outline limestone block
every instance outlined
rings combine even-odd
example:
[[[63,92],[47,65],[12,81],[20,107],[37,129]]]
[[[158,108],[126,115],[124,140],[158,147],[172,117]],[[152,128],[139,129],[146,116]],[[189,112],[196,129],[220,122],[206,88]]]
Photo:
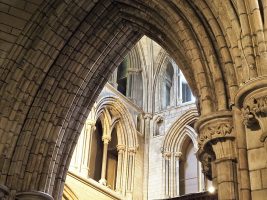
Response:
[[[266,167],[266,160],[267,162],[266,158],[267,158],[265,149],[263,148],[259,148],[257,149],[253,149],[248,151],[248,157],[249,165],[249,169],[252,170],[261,169]]]
[[[261,175],[260,170],[255,170],[257,171],[251,171],[250,173],[251,189],[253,190],[257,190],[262,188],[261,179]]]
[[[267,187],[267,169],[263,169],[262,171],[261,169],[261,175],[262,183],[262,187],[266,189]]]
[[[263,147],[263,143],[260,140],[260,139],[262,132],[261,130],[256,131],[252,131],[249,129],[246,130],[247,134],[246,133],[247,141],[247,147],[249,150],[251,149],[260,148],[258,147]]]
[[[265,200],[267,196],[267,189],[263,190],[252,191],[252,199],[255,200]]]

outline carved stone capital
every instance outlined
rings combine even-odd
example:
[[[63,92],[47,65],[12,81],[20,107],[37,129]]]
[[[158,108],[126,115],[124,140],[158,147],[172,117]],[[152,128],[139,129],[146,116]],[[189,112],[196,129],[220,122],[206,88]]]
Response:
[[[116,146],[117,148],[118,153],[122,153],[126,150],[126,146],[124,145],[118,145]]]
[[[204,150],[206,145],[211,143],[212,142],[217,141],[223,138],[234,138],[233,123],[232,119],[232,115],[230,111],[219,111],[221,112],[217,112],[210,114],[207,116],[200,117],[195,126],[195,128],[199,134],[198,141],[198,145],[200,150]]]
[[[260,137],[261,142],[265,142],[265,141],[267,137],[267,77],[261,77],[254,79],[245,84],[238,92],[235,101],[237,106],[242,112],[243,121],[247,128],[252,129],[256,129],[261,128],[262,132],[261,139]]]
[[[211,162],[220,157],[220,158],[225,156],[220,154],[220,149],[215,145],[227,140],[232,141],[235,137],[233,126],[232,112],[228,111],[220,111],[212,113],[207,116],[203,116],[199,118],[195,125],[195,129],[196,129],[199,135],[198,140],[198,144],[199,148],[197,152],[197,156],[200,161],[202,165],[203,172],[208,179],[212,180],[212,169]]]
[[[183,155],[182,152],[175,152],[174,155],[177,160],[181,159]]]
[[[169,160],[171,157],[172,153],[170,151],[167,151],[163,152],[163,155],[164,159]]]
[[[102,136],[102,141],[105,143],[103,144],[108,144],[111,139],[111,137],[107,135],[103,135],[105,136]]]
[[[96,122],[93,120],[89,120],[91,119],[87,120],[86,121],[86,125],[89,126],[95,125]]]
[[[144,120],[145,119],[151,120],[153,117],[154,116],[150,113],[146,113],[144,116]]]
[[[128,148],[128,153],[131,154],[135,154],[137,150],[137,148],[135,147],[132,147]]]
[[[16,199],[21,200],[54,200],[53,197],[46,193],[39,191],[32,191],[30,192],[21,192],[16,194]]]

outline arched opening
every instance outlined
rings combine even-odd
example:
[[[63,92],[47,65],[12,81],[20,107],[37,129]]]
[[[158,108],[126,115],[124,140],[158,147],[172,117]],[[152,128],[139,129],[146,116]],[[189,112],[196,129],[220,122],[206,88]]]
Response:
[[[116,128],[113,128],[111,135],[111,139],[108,145],[107,160],[107,170],[106,174],[107,186],[113,190],[117,189],[116,188],[117,173],[118,157],[118,152],[117,147],[118,143],[117,134]]]
[[[114,71],[109,80],[109,83],[117,88],[118,91],[128,98],[137,105],[142,108],[143,106],[143,77],[141,65],[140,60],[140,56],[136,47],[131,50],[120,64],[116,70]],[[116,84],[114,84],[114,80],[116,76]]]
[[[163,109],[166,108],[171,105],[171,98],[173,98],[173,94],[172,96],[173,90],[173,82],[174,70],[172,64],[169,62],[167,65],[166,70],[164,74],[164,80],[163,93],[162,97],[163,97],[162,101],[163,105],[162,104]]]
[[[95,126],[96,127],[95,130],[92,135],[91,145],[90,158],[89,169],[90,169],[89,173],[89,177],[96,181],[99,181],[101,178],[102,161],[103,151],[103,140],[102,142],[103,130],[102,125],[100,120],[98,119]]]
[[[140,70],[136,72],[133,76],[133,84],[134,84],[132,89],[133,93],[132,99],[133,98],[135,103],[140,107],[142,108],[143,106],[143,85],[142,70],[141,72]]]
[[[180,89],[181,93],[180,93],[182,101],[182,103],[190,102],[194,100],[194,97],[193,96],[190,88],[181,70],[179,70],[179,75],[180,85]]]
[[[182,157],[182,159],[180,159],[179,168],[179,187],[180,195],[181,195],[198,192],[198,162],[195,153],[197,152],[196,151],[193,145],[193,142],[188,138],[185,142],[183,146]]]
[[[127,80],[128,64],[127,59],[124,59],[122,63],[118,66],[117,75],[117,87],[118,91],[122,93],[122,94],[126,96],[127,94]]]

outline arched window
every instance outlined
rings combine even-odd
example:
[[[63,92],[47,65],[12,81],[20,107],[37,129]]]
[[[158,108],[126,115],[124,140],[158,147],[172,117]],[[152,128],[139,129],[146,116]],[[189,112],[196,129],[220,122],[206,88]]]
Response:
[[[117,82],[118,86],[117,87],[118,91],[122,93],[122,94],[126,96],[127,92],[127,72],[128,70],[127,59],[123,59],[125,60],[119,65],[117,72]]]
[[[154,128],[153,136],[157,136],[161,134],[163,132],[162,128],[163,130],[163,117],[161,116],[159,116],[155,119]]]
[[[117,90],[127,97],[136,104],[141,107],[143,106],[143,85],[142,70],[139,66],[135,66],[132,62],[128,55],[119,66],[117,70]]]
[[[181,195],[198,192],[198,162],[195,153],[194,147],[192,141],[188,138],[185,142],[183,146],[182,159],[180,160],[179,175],[179,187],[180,195]]]
[[[111,140],[108,145],[107,160],[107,166],[106,170],[107,170],[106,174],[107,186],[115,191],[116,187],[117,167],[118,163],[118,157],[117,144],[118,146],[117,133],[116,128],[114,128],[111,135]]]
[[[103,131],[102,127],[101,122],[100,120],[97,120],[96,124],[96,128],[92,135],[91,145],[90,160],[89,169],[90,167],[89,177],[97,181],[99,181],[101,178],[102,160],[103,152],[103,143],[102,139]]]
[[[180,91],[182,92],[180,92],[182,103],[184,103],[189,102],[194,100],[194,98],[192,94],[191,90],[182,72],[179,70],[180,71],[179,75],[180,85]]]
[[[163,92],[162,98],[163,96],[162,103],[163,103],[162,107],[165,108],[166,108],[171,105],[172,92],[174,71],[172,64],[169,62],[167,65],[166,70],[164,75]]]

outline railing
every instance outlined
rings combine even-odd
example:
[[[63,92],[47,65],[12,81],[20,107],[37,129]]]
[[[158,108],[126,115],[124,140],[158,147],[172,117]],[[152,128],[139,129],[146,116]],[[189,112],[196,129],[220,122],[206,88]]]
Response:
[[[172,198],[167,199],[169,200],[218,200],[218,196],[215,192],[215,194],[212,194],[208,192],[202,192],[198,193],[194,193],[181,196]]]

